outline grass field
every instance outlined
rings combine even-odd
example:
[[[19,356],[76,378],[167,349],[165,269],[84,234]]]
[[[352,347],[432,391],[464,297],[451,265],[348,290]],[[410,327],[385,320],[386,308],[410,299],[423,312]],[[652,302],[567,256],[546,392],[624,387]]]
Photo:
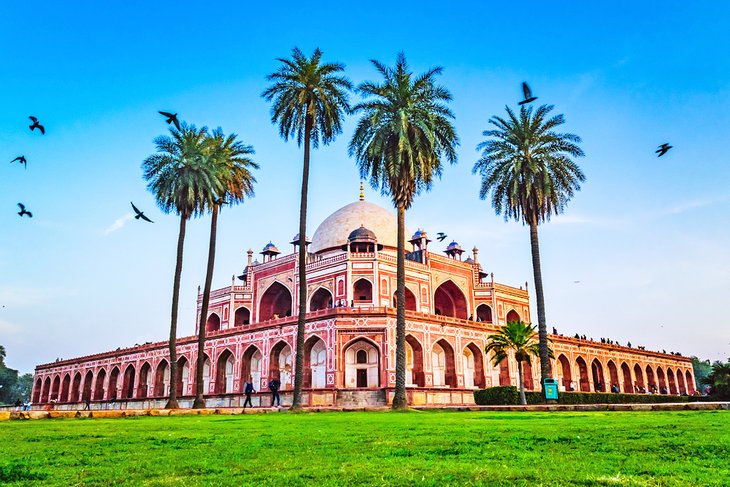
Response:
[[[225,416],[150,417],[115,419],[12,421],[0,422],[0,484],[26,485],[462,485],[730,485],[730,411],[543,413],[501,412],[424,412],[400,413],[380,412],[277,414]]]

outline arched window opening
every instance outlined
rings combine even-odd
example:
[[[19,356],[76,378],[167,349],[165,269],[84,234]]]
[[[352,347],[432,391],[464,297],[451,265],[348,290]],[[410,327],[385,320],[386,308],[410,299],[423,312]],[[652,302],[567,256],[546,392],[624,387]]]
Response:
[[[37,404],[41,402],[40,400],[41,396],[42,382],[40,378],[37,378],[33,391],[32,402]]]
[[[51,392],[50,399],[56,401],[57,403],[59,399],[60,385],[60,376],[57,375],[54,379]]]
[[[583,392],[590,392],[590,383],[589,381],[587,365],[585,361],[581,356],[576,359],[576,363],[579,369],[579,373],[580,391]]]
[[[660,394],[667,394],[668,392],[666,381],[665,374],[663,370],[659,365],[657,368],[657,377],[659,389]]]
[[[608,369],[610,378],[611,386],[608,390],[611,391],[617,388],[620,388],[620,382],[618,374],[618,370],[614,362],[611,359],[607,364]]]
[[[653,370],[651,366],[647,365],[646,368],[646,373],[647,387],[650,392],[654,393],[658,393],[658,388],[656,384],[656,380],[655,379]]]
[[[107,395],[110,400],[112,399],[116,400],[117,398],[118,379],[120,371],[118,367],[115,366],[112,370],[109,377],[108,391]]]
[[[93,373],[90,369],[86,374],[84,379],[83,386],[82,397],[82,401],[91,401],[92,397],[93,381]]]
[[[81,384],[82,378],[80,372],[77,372],[74,377],[72,384],[71,399],[68,401],[73,402],[78,402],[82,399],[80,398],[81,388]]]
[[[673,395],[677,395],[677,389],[674,374],[672,370],[673,369],[668,368],[667,370],[667,374],[669,386],[669,393]]]
[[[157,366],[157,370],[155,376],[155,383],[153,395],[157,397],[164,397],[168,395],[168,391],[170,378],[170,368],[167,361],[163,359]]]
[[[639,393],[645,393],[646,390],[643,377],[643,373],[642,369],[639,364],[635,364],[634,369],[635,382],[634,383],[634,392]]]
[[[629,366],[623,361],[621,368],[623,379],[623,393],[634,393],[633,381],[632,383],[631,372]]]
[[[605,387],[604,371],[601,362],[597,359],[593,359],[591,365],[591,369],[593,382],[594,392],[605,392],[606,388]]]
[[[332,295],[328,289],[321,287],[315,291],[310,300],[310,311],[316,311],[331,308],[333,304],[333,299]]]
[[[266,386],[262,382],[262,353],[254,346],[250,346],[243,355],[242,376],[242,388],[244,382],[249,381],[253,384],[255,389],[260,390]]]
[[[177,376],[177,395],[180,397],[188,395],[190,390],[190,366],[189,362],[186,357],[181,357],[178,359]]]
[[[307,340],[304,345],[303,387],[308,388],[322,388],[326,387],[326,347],[324,341],[318,337],[314,336]]]
[[[208,317],[206,323],[206,332],[212,332],[220,330],[221,321],[219,316],[215,313],[211,313]]]
[[[485,304],[480,304],[476,309],[476,321],[488,323],[492,323],[492,311],[491,307]]]
[[[534,381],[532,368],[531,364],[526,361],[522,361],[523,373],[523,380],[524,388],[529,391],[534,390]]]
[[[499,382],[500,386],[507,386],[511,385],[511,380],[509,368],[509,358],[505,357],[499,364]]]
[[[93,400],[100,401],[104,400],[104,384],[106,377],[106,373],[104,369],[101,369],[97,374],[96,381],[94,389]]]
[[[485,388],[485,380],[483,360],[483,355],[480,349],[474,343],[470,343],[464,350],[462,355],[464,380],[464,388]]]
[[[124,399],[129,399],[133,398],[134,394],[135,370],[134,366],[130,364],[126,369],[123,376],[122,397]]]
[[[264,321],[282,318],[286,316],[291,316],[292,312],[292,298],[289,289],[279,282],[274,282],[265,292],[261,299],[259,309],[259,321]]]
[[[414,294],[406,287],[405,290],[405,306],[406,310],[413,311],[418,311],[417,307],[416,298]],[[393,295],[392,303],[394,308],[397,308],[397,290]]]
[[[51,386],[51,378],[47,376],[43,384],[43,389],[41,397],[41,403],[48,403],[49,401],[50,392]]]
[[[507,314],[506,316],[506,320],[508,323],[511,322],[517,322],[521,321],[520,315],[514,310],[510,310]]]
[[[421,344],[416,338],[411,335],[406,335],[406,386],[412,386],[425,387],[425,377],[423,369],[423,353]]]
[[[276,378],[281,382],[280,390],[291,389],[291,384],[293,371],[292,354],[292,350],[290,346],[284,342],[280,342],[271,349],[270,361],[269,380]]]
[[[67,373],[64,378],[62,382],[61,391],[61,397],[60,402],[70,402],[69,396],[71,380],[71,376]]]
[[[241,308],[236,309],[234,316],[234,327],[238,327],[250,324],[250,312],[248,308],[244,307],[239,307]]]
[[[353,290],[354,300],[355,304],[372,304],[372,284],[369,280],[365,279],[358,279],[353,286]]]
[[[211,362],[208,356],[206,354],[205,357],[203,367],[203,394],[208,395],[210,391],[211,373]]]
[[[688,369],[685,373],[686,386],[688,391],[688,394],[693,395],[695,394],[695,390],[694,381],[690,372]],[[678,374],[682,373],[678,370]]]
[[[217,394],[232,393],[234,389],[235,360],[233,354],[228,350],[226,350],[219,355],[216,366],[215,393]]]
[[[440,285],[436,290],[434,296],[434,305],[436,314],[439,315],[453,317],[466,320],[468,316],[467,309],[467,302],[464,294],[455,283],[449,280]]]
[[[574,391],[576,388],[574,384],[572,383],[573,381],[571,369],[569,361],[565,355],[561,354],[558,356],[559,370],[559,376],[562,380],[562,384],[565,391]]]
[[[149,363],[145,362],[140,370],[137,397],[141,399],[147,398],[150,393],[151,386],[152,380],[151,367]]]

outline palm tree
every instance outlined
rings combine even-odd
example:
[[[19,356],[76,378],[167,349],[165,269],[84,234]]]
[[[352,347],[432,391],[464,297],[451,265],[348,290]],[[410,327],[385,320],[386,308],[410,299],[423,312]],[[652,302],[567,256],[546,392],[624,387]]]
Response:
[[[253,185],[256,181],[250,171],[259,167],[249,156],[254,154],[253,147],[236,140],[235,133],[225,137],[220,127],[207,138],[205,155],[222,185],[214,187],[219,192],[209,194],[206,204],[212,215],[207,269],[199,322],[198,337],[198,347],[196,371],[196,397],[193,404],[193,408],[205,408],[203,384],[204,352],[206,326],[215,256],[215,249],[217,234],[217,220],[220,207],[224,204],[234,205],[243,202],[246,197],[251,198],[254,194]]]
[[[706,377],[701,380],[701,383],[711,387],[711,395],[715,396],[719,399],[724,400],[730,399],[730,358],[727,363],[723,363],[720,361],[716,361],[712,366],[712,372]]]
[[[303,373],[303,353],[307,302],[306,269],[306,223],[310,152],[310,145],[317,149],[320,142],[327,146],[341,131],[341,120],[350,110],[347,91],[352,88],[351,81],[338,74],[345,69],[341,63],[321,63],[322,52],[317,48],[309,58],[297,48],[293,48],[291,59],[278,58],[281,65],[277,71],[267,76],[267,80],[274,83],[261,95],[268,101],[273,102],[271,113],[271,122],[278,125],[280,134],[284,139],[295,138],[299,146],[304,145],[304,155],[300,210],[298,255],[299,285],[299,310],[298,314],[294,393],[292,410],[301,408]]]
[[[152,192],[160,209],[165,213],[176,212],[180,217],[176,264],[173,287],[169,346],[170,360],[170,392],[166,408],[178,408],[177,395],[177,367],[176,338],[180,280],[183,261],[183,250],[187,219],[202,213],[205,208],[205,201],[198,196],[203,192],[209,192],[212,185],[216,184],[215,174],[210,170],[210,166],[203,157],[207,132],[207,128],[198,129],[193,125],[189,126],[183,123],[180,129],[170,128],[171,136],[159,136],[154,141],[158,151],[144,160],[142,167],[148,190]]]
[[[541,385],[550,375],[547,332],[538,240],[538,225],[550,219],[551,215],[562,213],[566,205],[585,178],[581,168],[571,159],[584,156],[583,151],[577,145],[582,140],[577,135],[556,132],[552,129],[564,123],[563,114],[547,117],[554,106],[540,106],[536,111],[523,105],[518,116],[507,106],[508,119],[495,116],[488,121],[498,129],[484,131],[483,135],[491,138],[478,145],[477,150],[483,151],[472,172],[481,174],[480,198],[484,199],[492,191],[492,204],[497,214],[504,214],[505,220],[513,219],[529,226],[530,232],[533,269],[537,302],[541,374]]]
[[[518,364],[519,394],[521,404],[527,404],[524,388],[523,369],[523,361],[531,365],[531,356],[539,356],[540,352],[540,345],[538,340],[536,340],[535,326],[519,321],[511,321],[501,328],[499,332],[488,337],[488,342],[485,348],[486,354],[493,353],[492,362],[495,367],[508,357],[509,352],[513,351]],[[553,356],[552,351],[548,346],[548,352],[549,358]]]
[[[423,190],[429,190],[435,177],[441,175],[443,158],[455,164],[458,139],[451,120],[455,117],[445,103],[451,100],[451,95],[447,89],[435,83],[435,76],[443,72],[441,67],[433,68],[417,76],[410,72],[403,53],[398,53],[395,68],[390,68],[375,60],[371,61],[383,79],[381,83],[365,82],[357,88],[366,100],[354,107],[354,111],[363,113],[349,146],[349,154],[356,157],[361,177],[369,179],[373,188],[380,188],[382,194],[390,195],[397,210],[397,301],[396,344],[396,385],[393,409],[403,409],[407,407],[405,384],[405,238],[404,213],[411,205],[416,194]]]

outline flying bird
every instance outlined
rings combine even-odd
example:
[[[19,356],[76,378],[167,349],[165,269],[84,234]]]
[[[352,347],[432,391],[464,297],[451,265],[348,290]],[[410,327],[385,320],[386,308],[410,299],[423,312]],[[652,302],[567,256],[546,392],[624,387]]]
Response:
[[[153,223],[155,223],[143,214],[134,204],[130,202],[131,205],[133,209],[136,214],[135,219],[140,219],[140,218],[148,222]]]
[[[42,134],[45,134],[45,130],[44,126],[40,124],[37,118],[33,116],[29,116],[29,117],[33,123],[29,127],[32,132],[35,128],[39,129]]]
[[[179,132],[180,128],[179,122],[177,118],[177,113],[173,114],[168,112],[161,111],[157,112],[165,117],[167,117],[166,121],[168,124],[173,123]]]
[[[438,233],[437,234],[437,240],[441,241],[440,242],[444,241],[447,237],[447,235],[441,232],[440,232]]]
[[[21,155],[10,161],[12,163],[16,161],[19,161],[21,165],[22,163],[27,170],[27,163],[26,159],[24,155]]]
[[[522,87],[524,98],[524,99],[517,104],[522,105],[532,102],[538,98],[533,96],[530,89],[526,82],[522,82]]]
[[[33,218],[31,217],[33,216],[31,212],[26,210],[25,205],[21,203],[18,203],[18,207],[22,210],[18,213],[22,219],[23,215],[28,215],[29,218]]]
[[[663,143],[665,144],[660,145],[656,151],[654,152],[658,154],[657,158],[658,157],[660,157],[666,154],[672,147],[667,143]]]

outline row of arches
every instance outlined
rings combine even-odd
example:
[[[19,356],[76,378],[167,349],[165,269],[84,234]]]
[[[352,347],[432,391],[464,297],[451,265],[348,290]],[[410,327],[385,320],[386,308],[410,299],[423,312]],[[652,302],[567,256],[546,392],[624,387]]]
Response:
[[[492,309],[488,304],[479,304],[475,310],[476,318],[468,312],[468,305],[466,297],[456,284],[449,280],[440,285],[434,293],[434,313],[438,315],[465,319],[475,319],[482,322],[491,323],[493,319]],[[290,290],[281,283],[277,281],[267,288],[260,301],[259,314],[259,321],[264,321],[292,315],[292,296]],[[333,307],[334,302],[333,292],[321,286],[310,296],[309,311],[316,311]],[[353,285],[353,302],[373,304],[373,286],[370,280],[360,277]],[[250,324],[251,312],[247,307],[238,307],[234,313],[234,326],[238,327]],[[220,330],[221,324],[221,318],[217,313],[211,312],[206,321],[206,331],[211,332]],[[418,311],[416,296],[410,289],[405,288],[405,302],[406,310]],[[510,310],[506,317],[506,321],[520,321],[520,315],[514,310]],[[392,303],[393,307],[397,307],[397,295],[393,292]]]
[[[612,360],[608,360],[605,367],[601,361],[594,357],[590,364],[590,369],[584,358],[580,356],[576,357],[573,368],[568,358],[564,354],[560,354],[557,359],[559,379],[566,390],[577,390],[583,392],[610,392],[614,385],[620,392],[629,393],[643,393],[647,392],[676,395],[689,394],[694,394],[695,390],[693,377],[689,369],[683,371],[678,367],[674,369],[667,367],[647,365],[643,367],[637,363],[632,367],[624,361],[619,366]]]

